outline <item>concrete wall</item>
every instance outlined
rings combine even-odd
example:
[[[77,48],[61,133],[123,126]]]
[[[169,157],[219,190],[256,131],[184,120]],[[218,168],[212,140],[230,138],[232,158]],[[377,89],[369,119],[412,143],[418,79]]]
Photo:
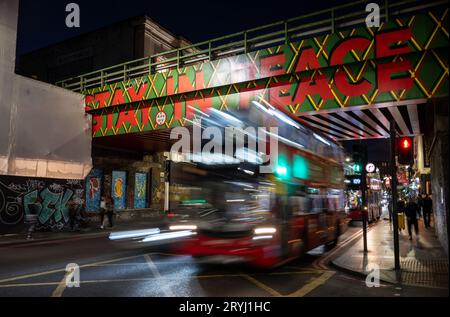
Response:
[[[433,204],[433,210],[435,222],[434,226],[437,235],[448,256],[448,243],[449,199],[449,166],[448,162],[449,154],[449,130],[448,117],[449,99],[435,102],[434,113],[434,141],[431,150],[430,160],[431,166],[431,184]]]

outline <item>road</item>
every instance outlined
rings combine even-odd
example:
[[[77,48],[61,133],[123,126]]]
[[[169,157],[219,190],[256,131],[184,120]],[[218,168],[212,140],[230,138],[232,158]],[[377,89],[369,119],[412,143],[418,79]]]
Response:
[[[197,297],[210,296],[231,297],[288,296],[296,297],[311,296],[447,296],[447,290],[428,288],[399,286],[383,283],[378,287],[367,288],[364,278],[341,272],[326,265],[331,253],[324,253],[321,247],[303,257],[275,270],[263,271],[236,265],[210,265],[200,264],[190,257],[171,254],[160,248],[122,249],[105,237],[89,236],[65,240],[0,247],[0,296],[78,297],[107,296],[132,297],[151,296],[176,296]],[[77,263],[80,267],[80,287],[67,287],[65,281],[65,268],[68,263]],[[332,252],[339,252],[339,248],[345,247],[345,242],[358,235],[360,228],[352,227],[341,237],[339,245]]]

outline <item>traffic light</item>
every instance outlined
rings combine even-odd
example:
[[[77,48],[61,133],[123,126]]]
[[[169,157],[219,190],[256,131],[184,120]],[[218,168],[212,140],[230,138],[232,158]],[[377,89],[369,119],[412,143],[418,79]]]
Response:
[[[413,165],[414,163],[413,143],[413,139],[409,137],[404,137],[397,139],[397,147],[398,163],[402,165]]]
[[[366,164],[367,158],[367,150],[365,146],[360,144],[356,144],[354,145],[353,146],[353,160],[354,162],[353,167],[353,171],[358,174],[361,174],[363,170],[363,166]]]
[[[362,164],[360,163],[355,163],[353,166],[353,171],[356,173],[361,173],[362,171]]]

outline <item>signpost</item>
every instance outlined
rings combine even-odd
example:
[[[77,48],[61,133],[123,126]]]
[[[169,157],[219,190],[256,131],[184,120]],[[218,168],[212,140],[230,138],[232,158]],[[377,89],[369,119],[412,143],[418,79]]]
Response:
[[[393,224],[394,246],[394,251],[395,271],[400,269],[399,244],[398,219],[397,206],[397,179],[396,158],[395,160],[396,152],[396,140],[395,121],[393,118],[390,122],[390,135],[391,149],[390,162],[391,178],[392,204]]]

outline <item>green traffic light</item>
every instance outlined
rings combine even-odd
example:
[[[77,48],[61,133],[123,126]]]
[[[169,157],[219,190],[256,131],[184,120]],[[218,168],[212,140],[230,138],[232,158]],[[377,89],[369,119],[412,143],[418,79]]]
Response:
[[[359,164],[354,164],[353,167],[353,171],[358,173],[362,171],[362,166]]]

